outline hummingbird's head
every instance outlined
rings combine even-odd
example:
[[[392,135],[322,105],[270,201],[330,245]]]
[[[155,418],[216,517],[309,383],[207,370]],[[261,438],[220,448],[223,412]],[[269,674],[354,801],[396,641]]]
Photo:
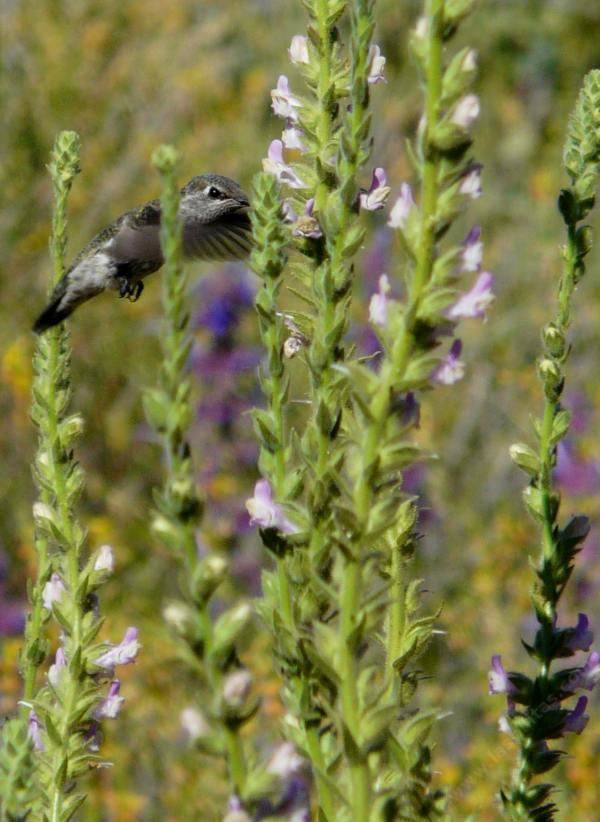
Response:
[[[181,191],[180,213],[183,223],[183,239],[184,253],[190,258],[216,260],[237,260],[247,257],[252,248],[252,229],[249,211],[249,201],[247,196],[236,182],[225,176],[210,173],[193,177]]]
[[[247,196],[236,182],[229,178],[218,174],[209,173],[193,177],[181,190],[181,214],[184,219],[191,219],[206,223],[224,219],[233,214],[247,214],[249,206],[249,201]]]

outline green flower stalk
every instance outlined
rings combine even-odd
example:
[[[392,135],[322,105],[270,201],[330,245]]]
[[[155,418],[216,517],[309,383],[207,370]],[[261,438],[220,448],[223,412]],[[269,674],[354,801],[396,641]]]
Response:
[[[565,523],[560,523],[560,496],[553,477],[558,445],[569,432],[569,412],[561,405],[567,360],[571,351],[567,336],[571,318],[573,292],[585,272],[585,258],[591,246],[591,228],[583,222],[593,207],[600,170],[600,71],[594,70],[587,75],[568,126],[564,154],[564,164],[571,181],[571,186],[560,191],[558,206],[566,228],[566,242],[563,248],[563,268],[559,284],[556,316],[543,329],[543,352],[538,362],[538,374],[543,387],[544,401],[542,417],[534,421],[536,440],[535,446],[519,443],[512,446],[511,457],[531,479],[524,495],[525,505],[540,528],[540,554],[533,564],[536,576],[532,594],[532,603],[539,626],[532,644],[522,643],[538,667],[535,679],[516,672],[505,672],[499,655],[493,658],[489,692],[507,694],[508,710],[504,723],[517,742],[519,758],[511,786],[500,793],[507,814],[514,819],[553,819],[557,809],[550,798],[555,786],[549,782],[538,782],[536,778],[556,765],[565,752],[549,748],[547,740],[561,738],[568,732],[580,733],[585,726],[587,698],[581,695],[574,706],[566,708],[561,704],[584,690],[591,691],[600,679],[600,653],[593,651],[583,666],[551,671],[553,663],[590,649],[593,639],[586,614],[580,614],[577,626],[559,628],[557,608],[574,567],[577,555],[589,531],[587,517],[578,516]]]
[[[201,706],[203,734],[192,734],[198,747],[205,752],[221,757],[227,762],[232,793],[244,800],[251,796],[254,789],[239,729],[256,713],[258,702],[251,694],[251,678],[238,659],[238,650],[242,636],[252,617],[250,604],[243,602],[225,611],[214,621],[210,611],[214,596],[228,576],[227,561],[218,555],[201,556],[196,536],[202,520],[203,503],[196,487],[188,431],[193,415],[191,384],[187,369],[192,340],[189,332],[188,281],[182,261],[181,226],[178,214],[179,194],[176,184],[177,154],[173,148],[164,145],[154,152],[153,163],[162,177],[161,220],[161,241],[165,262],[162,283],[164,326],[161,336],[162,358],[158,388],[147,391],[144,398],[146,415],[163,440],[166,459],[165,484],[155,495],[157,508],[152,525],[154,533],[169,547],[180,564],[181,599],[165,605],[163,613],[176,638],[181,659],[202,684],[201,697],[193,710],[197,716]]]
[[[266,545],[278,556],[278,574],[266,577],[265,596],[273,612],[279,602],[287,632],[276,633],[276,649],[286,681],[287,733],[311,760],[315,769],[320,811],[325,819],[412,818],[440,813],[441,796],[429,788],[429,751],[423,743],[436,714],[423,712],[400,722],[418,680],[414,665],[432,637],[434,617],[419,615],[419,582],[409,578],[405,569],[415,547],[416,502],[402,491],[401,472],[423,454],[405,437],[417,421],[418,403],[414,393],[460,378],[459,340],[444,358],[436,349],[463,317],[482,317],[491,297],[491,274],[480,272],[475,286],[465,294],[458,285],[461,274],[480,270],[481,245],[476,227],[462,245],[441,249],[440,242],[467,200],[480,194],[480,167],[466,158],[480,102],[468,89],[475,73],[475,53],[466,48],[446,63],[443,50],[468,10],[465,3],[430,2],[413,41],[426,84],[425,118],[412,157],[422,183],[419,206],[405,183],[388,221],[409,254],[405,306],[391,298],[387,276],[371,300],[370,317],[382,345],[379,371],[345,352],[344,341],[353,288],[353,258],[365,237],[358,211],[382,209],[389,192],[383,169],[375,169],[370,189],[360,189],[356,175],[369,156],[369,87],[380,81],[385,60],[372,42],[374,3],[351,3],[351,58],[346,71],[336,25],[344,11],[341,3],[306,3],[310,19],[307,38],[295,37],[289,53],[304,75],[312,97],[293,94],[284,76],[273,93],[274,111],[289,120],[283,141],[301,152],[299,163],[285,163],[280,141],[272,143],[264,167],[294,192],[283,209],[302,259],[290,261],[293,289],[308,307],[305,311],[278,312],[278,297],[285,264],[283,239],[277,244],[275,275],[269,286],[267,234],[281,238],[281,214],[277,213],[274,189],[261,180],[263,195],[255,200],[255,269],[265,283],[256,302],[271,372],[265,382],[268,408],[256,418],[262,445],[261,469],[267,478],[249,505]],[[305,360],[309,381],[310,411],[304,425],[292,426],[284,404],[288,390],[285,374],[285,351]],[[315,751],[308,730],[316,731],[320,747]]]
[[[32,610],[27,624],[22,661],[24,684],[23,706],[27,713],[29,737],[35,750],[35,818],[58,821],[71,819],[86,798],[77,788],[79,779],[102,760],[98,752],[97,730],[100,719],[116,716],[123,701],[114,672],[116,665],[133,661],[138,649],[136,629],[129,629],[123,642],[116,646],[96,640],[103,621],[98,613],[96,592],[111,573],[114,561],[109,546],[103,546],[87,559],[84,554],[85,532],[73,510],[83,486],[83,474],[73,456],[72,445],[84,426],[79,415],[67,415],[71,392],[69,371],[70,351],[67,332],[62,326],[39,338],[34,358],[35,377],[32,416],[40,434],[34,472],[41,498],[34,504],[35,542],[39,557],[38,576],[30,591]],[[74,132],[63,132],[57,137],[49,167],[56,199],[50,246],[54,265],[53,285],[63,274],[66,243],[66,198],[79,168],[79,138]],[[43,684],[38,682],[38,671],[49,650],[43,630],[52,616],[60,629],[60,644]]]

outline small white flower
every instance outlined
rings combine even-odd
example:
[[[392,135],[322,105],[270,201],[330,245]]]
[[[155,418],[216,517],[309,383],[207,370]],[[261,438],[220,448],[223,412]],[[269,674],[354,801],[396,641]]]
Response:
[[[284,533],[295,533],[298,529],[288,520],[280,506],[274,501],[272,490],[270,483],[263,479],[256,482],[253,497],[246,501],[246,506],[247,510],[250,515],[250,523],[263,528],[274,528]]]
[[[284,742],[278,746],[271,758],[267,767],[268,772],[279,777],[283,780],[287,779],[299,773],[305,765],[305,761],[297,752],[293,744],[289,742]]]
[[[478,277],[471,290],[463,294],[451,308],[447,312],[448,319],[457,320],[463,318],[480,318],[485,317],[485,312],[494,299],[494,295],[491,290],[493,285],[493,276],[488,272],[484,271]]]
[[[59,574],[53,573],[50,579],[43,588],[42,595],[42,602],[45,609],[51,610],[54,603],[60,602],[67,589],[64,584],[62,579]]]
[[[228,675],[223,686],[223,698],[225,703],[229,706],[235,708],[240,708],[246,701],[250,693],[252,685],[252,678],[249,672],[244,669],[240,669]]]
[[[415,203],[412,194],[412,190],[409,184],[403,183],[401,186],[400,194],[393,206],[390,213],[390,217],[387,224],[391,227],[403,229],[406,227],[410,214],[415,207]]]
[[[299,189],[306,188],[305,184],[288,164],[286,164],[283,158],[283,144],[281,140],[275,140],[270,143],[267,157],[262,162],[264,171],[274,175],[278,181],[286,184],[292,188]]]
[[[466,53],[462,61],[461,70],[465,72],[470,72],[474,71],[477,67],[477,52],[473,49],[469,49]]]
[[[480,105],[478,96],[473,94],[468,94],[459,101],[454,109],[450,120],[456,125],[466,130],[470,128],[478,118],[480,111]]]
[[[286,149],[293,149],[301,151],[305,151],[305,146],[301,139],[300,132],[296,127],[289,127],[282,132],[282,142]]]
[[[445,385],[450,385],[460,380],[464,377],[465,369],[465,365],[459,358],[462,348],[462,343],[457,338],[454,342],[447,356],[434,370],[431,376],[433,382]]]
[[[211,733],[211,729],[205,716],[199,709],[192,707],[187,707],[181,711],[180,718],[180,724],[182,728],[189,737],[191,741],[207,736]]]
[[[280,75],[276,88],[271,90],[272,104],[272,108],[275,114],[295,123],[298,118],[297,110],[302,105],[299,99],[290,92],[288,78],[284,75]]]
[[[374,211],[383,208],[391,190],[387,185],[386,175],[383,168],[377,167],[373,172],[370,188],[366,191],[361,191],[359,199],[360,207],[365,210]]]
[[[375,84],[379,82],[385,82],[385,79],[383,75],[386,59],[381,53],[379,46],[374,44],[370,46],[368,57],[369,64],[368,83],[371,84]]]
[[[459,192],[474,199],[480,198],[482,192],[481,183],[481,166],[477,164],[473,164],[462,179],[459,188]]]
[[[112,546],[105,544],[99,548],[93,567],[96,572],[104,572],[108,574],[112,573],[114,569],[114,556]]]
[[[391,292],[389,280],[386,274],[382,274],[379,279],[379,290],[372,295],[369,305],[369,320],[373,325],[385,326],[387,322],[388,302],[387,295]]]
[[[298,35],[293,35],[289,49],[289,55],[292,63],[297,64],[309,64],[308,38],[306,36]]]

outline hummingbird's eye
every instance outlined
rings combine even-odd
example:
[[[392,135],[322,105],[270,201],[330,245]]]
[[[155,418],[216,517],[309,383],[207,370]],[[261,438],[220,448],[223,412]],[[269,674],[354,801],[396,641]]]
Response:
[[[215,199],[222,199],[224,195],[223,194],[218,188],[214,186],[210,186],[208,189],[207,193],[210,198]]]

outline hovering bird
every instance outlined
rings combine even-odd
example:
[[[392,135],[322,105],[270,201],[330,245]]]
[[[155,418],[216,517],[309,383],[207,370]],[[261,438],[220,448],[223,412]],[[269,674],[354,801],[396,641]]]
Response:
[[[152,200],[141,207],[124,213],[95,237],[80,253],[54,289],[47,306],[37,319],[33,327],[34,332],[41,333],[66,319],[79,305],[107,289],[113,289],[133,302],[138,299],[144,288],[143,278],[161,268],[164,262],[159,236],[161,209],[160,200]],[[209,173],[193,177],[181,190],[179,212],[183,227],[182,231],[183,253],[189,259],[222,261],[240,259],[247,256],[251,248],[251,229],[248,198],[236,182],[222,175]]]

